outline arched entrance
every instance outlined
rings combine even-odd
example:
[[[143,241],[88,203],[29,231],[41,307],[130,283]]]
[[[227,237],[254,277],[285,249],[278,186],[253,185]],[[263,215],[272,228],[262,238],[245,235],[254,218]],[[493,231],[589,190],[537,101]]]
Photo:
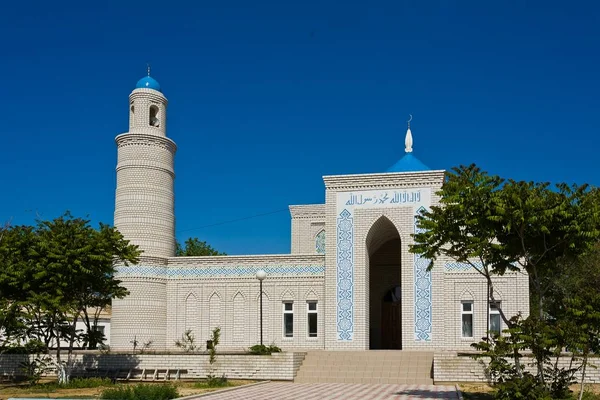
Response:
[[[399,233],[391,221],[382,215],[373,225],[367,236],[366,246],[369,293],[369,328],[370,340],[369,345],[370,349],[402,349],[401,280],[401,241]]]

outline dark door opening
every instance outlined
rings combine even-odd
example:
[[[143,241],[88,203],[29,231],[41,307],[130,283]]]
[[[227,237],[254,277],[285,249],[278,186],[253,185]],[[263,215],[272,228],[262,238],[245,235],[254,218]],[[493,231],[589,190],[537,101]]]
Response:
[[[383,349],[402,349],[402,324],[401,320],[402,314],[401,304],[400,287],[398,286],[385,293],[382,302],[382,322],[381,326],[382,344]]]

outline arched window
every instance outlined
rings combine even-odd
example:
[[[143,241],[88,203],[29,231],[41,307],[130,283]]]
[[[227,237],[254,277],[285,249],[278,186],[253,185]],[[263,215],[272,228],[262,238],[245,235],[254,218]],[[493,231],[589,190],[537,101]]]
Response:
[[[159,108],[155,105],[151,105],[153,106],[150,106],[149,119],[149,125],[155,127],[159,127],[160,125],[160,121],[158,117]]]
[[[315,239],[315,243],[316,253],[319,254],[325,254],[325,231],[323,230],[316,235]]]

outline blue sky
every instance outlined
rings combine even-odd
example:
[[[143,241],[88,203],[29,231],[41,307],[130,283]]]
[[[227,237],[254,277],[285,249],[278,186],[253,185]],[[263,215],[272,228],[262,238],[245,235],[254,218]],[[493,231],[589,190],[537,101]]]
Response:
[[[288,253],[290,214],[285,211],[234,223],[211,226],[226,221],[287,209],[287,205],[324,202],[322,175],[383,172],[401,157],[408,114],[413,114],[414,155],[435,170],[474,162],[490,172],[515,179],[600,184],[598,161],[600,92],[600,5],[595,2],[315,1],[289,2],[282,1],[148,2],[9,2],[0,14],[2,140],[0,221],[12,219],[12,224],[32,224],[37,214],[49,220],[69,209],[74,215],[109,223],[113,221],[116,153],[114,137],[128,129],[128,96],[149,62],[169,101],[168,134],[179,146],[176,161],[176,210],[178,238],[196,236],[231,254]]]

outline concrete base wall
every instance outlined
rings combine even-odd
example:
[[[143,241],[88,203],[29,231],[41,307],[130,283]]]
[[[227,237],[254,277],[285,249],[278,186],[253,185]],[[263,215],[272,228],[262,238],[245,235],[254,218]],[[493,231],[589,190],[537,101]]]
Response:
[[[434,353],[434,382],[483,382],[487,381],[484,371],[484,363],[486,366],[490,359],[475,360],[467,355],[460,355],[457,352],[445,351]],[[590,365],[600,366],[600,357],[590,358],[588,366],[586,369],[586,383],[600,383],[600,368],[595,368]],[[565,356],[559,360],[559,367],[564,367],[568,368],[570,362],[570,358]],[[526,370],[534,374],[536,373],[535,368],[529,365],[525,365]],[[532,360],[525,358],[523,360],[524,364],[530,364]],[[579,372],[574,376],[578,381],[581,377],[581,373]]]
[[[204,378],[209,374],[220,376],[224,375],[230,379],[275,380],[293,380],[305,356],[304,352],[275,353],[269,356],[262,356],[239,354],[217,354],[215,363],[211,366],[208,361],[210,357],[206,354],[103,354],[79,352],[75,355],[75,375],[79,372],[83,372],[87,368],[128,370],[129,369],[170,369],[173,377],[177,369],[187,370],[187,374],[182,374],[182,379],[193,378]],[[34,356],[22,355],[0,355],[0,376],[10,377],[21,376],[20,363]]]

